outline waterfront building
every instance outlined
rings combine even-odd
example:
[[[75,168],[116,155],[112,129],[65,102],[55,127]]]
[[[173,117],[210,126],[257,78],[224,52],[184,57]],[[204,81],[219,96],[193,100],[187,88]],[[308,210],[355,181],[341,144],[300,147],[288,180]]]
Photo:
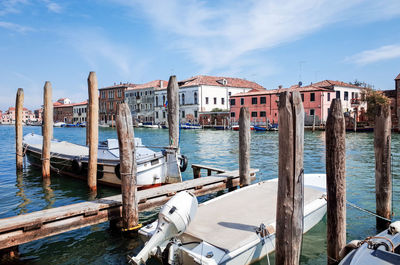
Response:
[[[87,114],[87,110],[88,102],[86,101],[83,102],[71,104],[73,105],[73,122],[74,124],[86,122]]]
[[[53,103],[53,119],[54,123],[59,122],[65,122],[63,123],[71,124],[73,120],[73,105],[70,100],[66,98],[67,99],[60,99],[56,101],[58,102]]]
[[[383,91],[385,96],[387,96],[391,101],[391,111],[392,127],[400,131],[400,120],[399,122],[400,116],[400,75],[399,73],[395,79],[394,78],[395,84],[395,89],[393,90],[387,90]]]
[[[99,89],[99,124],[107,124],[112,125],[115,120],[117,112],[117,105],[125,101],[125,91],[136,86],[135,84],[127,83],[123,83],[121,82],[118,86],[115,82],[113,86],[105,87]]]
[[[9,107],[6,111],[1,113],[0,118],[1,118],[0,123],[3,124],[15,124],[15,118],[16,112],[15,107]],[[25,123],[35,122],[36,120],[34,113],[26,108],[23,108],[22,117],[22,122]]]
[[[305,86],[295,85],[288,88],[282,88],[271,90],[253,90],[247,93],[243,93],[232,95],[230,99],[231,107],[231,121],[235,122],[238,120],[241,106],[248,107],[250,112],[252,122],[262,124],[278,122],[278,106],[279,94],[284,91],[299,91],[302,97],[305,115],[305,125],[311,125],[315,117],[316,124],[325,124],[328,115],[331,102],[333,98],[342,98],[342,104],[343,112],[352,115],[356,112],[358,113],[365,112],[367,107],[366,102],[361,101],[362,92],[363,88],[358,86],[339,81],[325,80],[320,82]]]
[[[35,118],[38,123],[42,123],[43,112],[43,108],[38,109],[34,110],[34,112]]]
[[[159,90],[164,90],[167,88],[168,82],[163,80],[156,80],[143,84],[139,84],[129,88],[125,92],[125,102],[128,104],[131,111],[133,120],[136,122],[155,122],[155,113],[154,109],[155,103],[155,92]]]
[[[230,96],[239,93],[247,92],[253,89],[265,89],[258,84],[244,79],[228,77],[217,77],[213,76],[199,75],[178,82],[179,88],[179,96],[180,108],[179,112],[180,122],[184,123],[188,122],[193,123],[199,123],[199,112],[224,111],[229,111],[230,107],[229,100],[228,100]],[[154,100],[155,123],[167,124],[167,93],[166,89],[160,89],[155,91]]]

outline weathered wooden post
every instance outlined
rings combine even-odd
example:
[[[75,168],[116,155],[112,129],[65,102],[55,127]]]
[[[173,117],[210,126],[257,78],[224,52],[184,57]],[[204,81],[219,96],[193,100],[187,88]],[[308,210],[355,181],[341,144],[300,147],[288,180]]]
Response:
[[[85,127],[86,131],[86,146],[90,145],[89,144],[89,137],[90,133],[89,118],[90,117],[89,110],[89,101],[87,105],[86,116],[86,129]]]
[[[193,177],[194,179],[202,177],[201,176],[201,169],[198,167],[192,167],[193,169]]]
[[[168,114],[169,137],[169,143],[171,147],[179,148],[179,87],[175,75],[170,76],[167,89],[167,96],[168,104],[167,102]]]
[[[304,131],[304,111],[300,93],[296,91],[294,92],[284,92],[280,94],[279,99],[279,171],[277,201],[276,230],[276,247],[275,264],[282,264],[289,265],[299,264],[303,227],[303,196],[304,192],[303,181],[304,174],[303,167]]]
[[[23,128],[22,124],[23,116],[23,108],[24,96],[24,92],[22,88],[18,88],[18,90],[16,95],[15,112],[16,110],[15,117],[15,128],[16,150],[16,167],[17,171],[19,171],[23,169],[23,147],[22,143],[23,133]]]
[[[138,206],[136,194],[137,193],[136,178],[137,173],[136,162],[133,125],[130,109],[127,103],[122,103],[118,105],[118,113],[116,117],[116,124],[118,137],[120,158],[120,171],[121,179],[122,201],[122,222],[124,231],[132,231],[139,228],[138,219]]]
[[[98,89],[97,78],[95,72],[90,72],[88,79],[89,99],[89,150],[88,173],[88,186],[91,191],[97,191],[97,164],[98,142]]]
[[[339,251],[345,247],[346,243],[346,193],[345,158],[345,122],[340,99],[333,99],[327,120],[326,127],[326,172],[327,194],[327,248],[328,264],[338,264],[340,260]]]
[[[250,143],[251,139],[250,128],[250,116],[249,109],[245,107],[241,107],[240,111],[239,122],[239,167],[240,185],[241,187],[245,186],[250,185],[251,181],[250,174]]]
[[[353,131],[356,132],[357,130],[357,114],[358,110],[357,109],[354,113],[354,126]]]
[[[391,218],[391,210],[392,190],[391,167],[391,119],[390,104],[384,105],[377,105],[376,109],[374,131],[375,166],[375,177],[376,185],[375,183],[376,195],[376,212],[378,215],[390,220]],[[378,217],[376,219],[378,229],[386,229],[391,222]]]
[[[315,132],[315,121],[316,123],[315,117],[315,113],[313,116],[312,132]]]
[[[46,80],[44,87],[44,98],[43,121],[43,133],[42,156],[42,178],[50,178],[50,155],[51,141],[53,133],[53,115],[52,92],[52,87],[50,82]]]

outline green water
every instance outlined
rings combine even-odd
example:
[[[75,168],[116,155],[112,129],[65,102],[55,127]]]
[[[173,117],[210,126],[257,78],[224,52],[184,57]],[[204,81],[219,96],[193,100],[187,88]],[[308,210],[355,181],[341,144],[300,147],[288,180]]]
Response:
[[[14,126],[0,126],[0,218],[6,217],[89,200],[90,196],[84,181],[53,175],[49,186],[43,185],[39,170],[27,164],[23,174],[19,176],[15,175]],[[142,243],[138,240],[125,238],[117,232],[110,230],[106,223],[31,242],[20,246],[20,264],[126,264],[126,255],[139,252]],[[238,133],[231,131],[189,130],[180,132],[181,150],[189,159],[188,171],[184,173],[184,179],[191,179],[190,163],[204,164],[227,169],[238,169]],[[347,200],[374,211],[375,203],[373,133],[349,133],[346,138]],[[251,159],[251,167],[261,169],[257,176],[257,181],[277,177],[278,163],[278,132],[252,132]],[[326,264],[326,223],[325,218],[303,237],[301,264]],[[305,173],[318,173],[325,172],[325,161],[324,132],[305,132],[304,163]],[[370,235],[376,234],[374,217],[352,208],[347,208],[347,240],[364,238]],[[392,153],[394,185],[394,211],[400,214],[400,184],[399,179],[400,161],[400,134],[392,134]],[[168,131],[159,129],[135,129],[135,137],[141,137],[144,145],[165,146],[168,142]],[[85,128],[54,128],[54,138],[81,144],[85,143]],[[120,190],[99,186],[97,198],[118,194]],[[99,139],[116,138],[116,131],[111,128],[100,128]],[[24,133],[34,132],[40,134],[40,127],[24,127]],[[155,213],[140,214],[142,220],[154,219]],[[199,198],[203,201],[213,196]],[[266,259],[257,264],[267,264]],[[273,256],[269,257],[273,265]]]

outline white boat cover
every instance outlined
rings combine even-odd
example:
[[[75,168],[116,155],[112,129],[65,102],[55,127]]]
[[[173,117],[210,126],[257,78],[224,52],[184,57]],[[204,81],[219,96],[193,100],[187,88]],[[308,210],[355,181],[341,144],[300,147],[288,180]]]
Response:
[[[266,181],[241,189],[236,192],[228,193],[225,199],[214,200],[199,206],[196,216],[189,226],[185,233],[200,240],[204,241],[227,252],[233,251],[249,243],[258,238],[258,236],[255,231],[261,224],[270,225],[275,223],[276,217],[277,191],[277,181]],[[304,191],[305,196],[304,205],[321,197],[325,192],[305,186]]]

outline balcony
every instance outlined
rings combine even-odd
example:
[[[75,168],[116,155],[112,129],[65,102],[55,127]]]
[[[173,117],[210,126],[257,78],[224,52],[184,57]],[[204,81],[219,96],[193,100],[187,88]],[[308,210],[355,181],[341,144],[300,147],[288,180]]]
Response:
[[[351,98],[351,105],[352,107],[356,107],[359,106],[361,101],[359,101],[361,100],[357,98],[353,98],[352,100]]]

